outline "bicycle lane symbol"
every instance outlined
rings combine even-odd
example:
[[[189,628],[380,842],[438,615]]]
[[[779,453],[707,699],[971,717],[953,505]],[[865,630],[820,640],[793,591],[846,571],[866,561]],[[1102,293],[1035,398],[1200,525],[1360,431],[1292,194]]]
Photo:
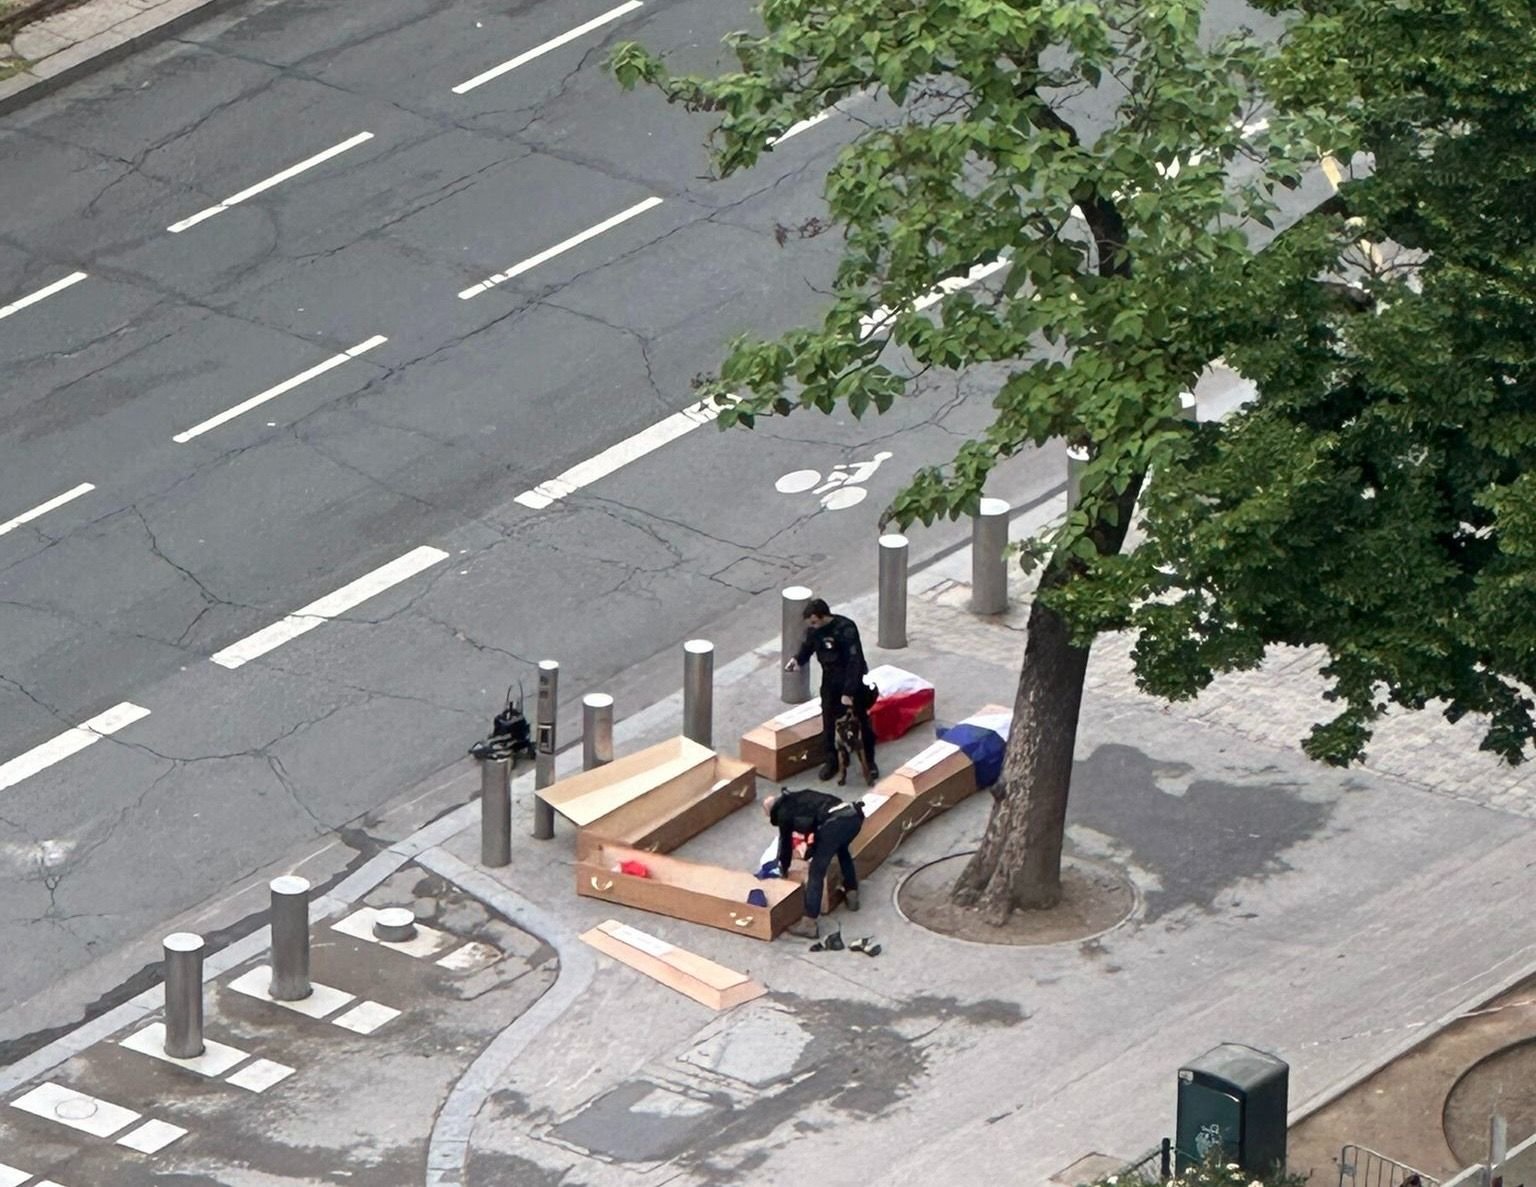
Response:
[[[824,509],[832,511],[851,508],[862,502],[869,494],[863,484],[869,480],[883,463],[894,455],[889,452],[878,452],[870,461],[836,465],[824,478],[819,471],[807,469],[790,472],[776,481],[775,488],[781,494],[791,495],[809,492],[821,496],[820,503]]]

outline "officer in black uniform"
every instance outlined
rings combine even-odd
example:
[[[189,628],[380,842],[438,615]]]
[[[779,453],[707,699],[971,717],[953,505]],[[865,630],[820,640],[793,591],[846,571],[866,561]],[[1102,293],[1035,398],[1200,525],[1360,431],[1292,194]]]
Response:
[[[799,653],[786,664],[786,671],[795,671],[806,664],[814,652],[822,667],[821,700],[824,759],[818,775],[823,780],[832,778],[837,772],[835,724],[847,708],[852,708],[861,726],[864,749],[872,778],[879,779],[879,772],[875,762],[875,735],[868,713],[873,696],[864,679],[869,671],[864,655],[857,626],[848,617],[832,614],[826,600],[818,598],[809,602],[803,614],[808,628]]]
[[[811,789],[782,792],[763,801],[763,808],[770,821],[779,831],[778,863],[781,876],[787,876],[792,861],[794,834],[810,835],[812,840],[807,853],[809,868],[804,890],[805,918],[788,927],[790,934],[809,939],[820,939],[819,924],[826,876],[834,856],[839,863],[847,907],[852,911],[860,909],[857,874],[849,846],[861,829],[864,819],[863,806]]]

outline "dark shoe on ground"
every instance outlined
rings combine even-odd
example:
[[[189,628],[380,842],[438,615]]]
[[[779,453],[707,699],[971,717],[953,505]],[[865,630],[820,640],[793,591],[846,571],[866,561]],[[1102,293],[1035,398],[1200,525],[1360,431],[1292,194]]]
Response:
[[[838,773],[838,763],[834,758],[823,763],[818,772],[818,778],[824,781],[834,778]]]
[[[871,785],[881,777],[879,768],[877,764],[871,762],[869,770],[869,780]]]
[[[847,906],[850,911],[857,912],[860,908],[860,895],[857,889],[845,891],[845,901]]]
[[[790,925],[786,930],[789,935],[799,938],[815,940],[819,938],[819,928],[816,920],[803,918]]]

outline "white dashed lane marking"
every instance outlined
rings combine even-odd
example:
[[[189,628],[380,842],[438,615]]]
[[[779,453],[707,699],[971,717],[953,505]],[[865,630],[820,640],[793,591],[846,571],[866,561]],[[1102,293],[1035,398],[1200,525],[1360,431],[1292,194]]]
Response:
[[[596,17],[550,40],[540,44],[452,88],[453,93],[462,95],[576,39],[643,7],[643,0],[627,0],[627,2]]]
[[[469,300],[509,280],[525,273],[574,248],[663,203],[663,198],[652,196],[538,253],[519,262],[506,271],[492,275],[482,282],[461,291],[458,295],[461,300]]]
[[[128,702],[122,702],[108,710],[0,765],[0,791],[10,788],[25,779],[150,715],[149,710]]]
[[[0,307],[0,321],[73,285],[87,278],[87,272],[77,271],[13,302]]]
[[[37,519],[51,511],[72,501],[96,489],[92,483],[81,483],[75,487],[15,517],[0,524],[0,536],[7,534],[16,528]]]
[[[362,132],[341,143],[314,155],[225,199],[217,204],[169,226],[167,230],[174,234],[182,232],[339,155],[373,138],[372,132]]]

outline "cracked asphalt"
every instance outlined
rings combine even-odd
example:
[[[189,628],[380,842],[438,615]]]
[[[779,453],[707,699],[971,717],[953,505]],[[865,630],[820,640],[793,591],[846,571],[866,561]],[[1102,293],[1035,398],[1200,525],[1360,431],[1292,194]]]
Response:
[[[714,366],[733,333],[775,331],[819,314],[837,245],[781,233],[823,213],[821,176],[853,125],[840,115],[785,144],[748,176],[711,182],[703,142],[709,125],[648,94],[624,95],[599,67],[607,45],[635,37],[687,69],[721,64],[720,37],[752,20],[746,0],[663,0],[459,97],[452,86],[603,11],[602,3],[382,0],[352,5],[252,0],[67,88],[0,123],[0,300],[32,291],[78,267],[89,279],[0,323],[0,520],[86,481],[98,489],[0,538],[0,763],[124,699],[151,709],[149,717],[0,793],[0,1047],[74,1020],[104,985],[87,974],[123,946],[290,855],[331,843],[365,844],[381,807],[454,762],[484,729],[505,688],[541,658],[558,658],[568,704],[783,584],[871,577],[877,512],[916,467],[948,458],[960,439],[990,419],[988,376],[936,378],[924,395],[867,424],[808,415],[749,434],[699,430],[540,512],[513,497],[692,403],[691,377]],[[447,550],[448,560],[234,672],[209,663],[209,655],[421,544]],[[814,494],[779,495],[773,484],[785,472],[867,460],[877,448],[891,452],[857,508],[822,511]],[[174,435],[375,334],[388,342],[183,445]],[[474,299],[457,292],[654,194],[664,204]],[[362,130],[372,140],[177,235],[167,226]]]

